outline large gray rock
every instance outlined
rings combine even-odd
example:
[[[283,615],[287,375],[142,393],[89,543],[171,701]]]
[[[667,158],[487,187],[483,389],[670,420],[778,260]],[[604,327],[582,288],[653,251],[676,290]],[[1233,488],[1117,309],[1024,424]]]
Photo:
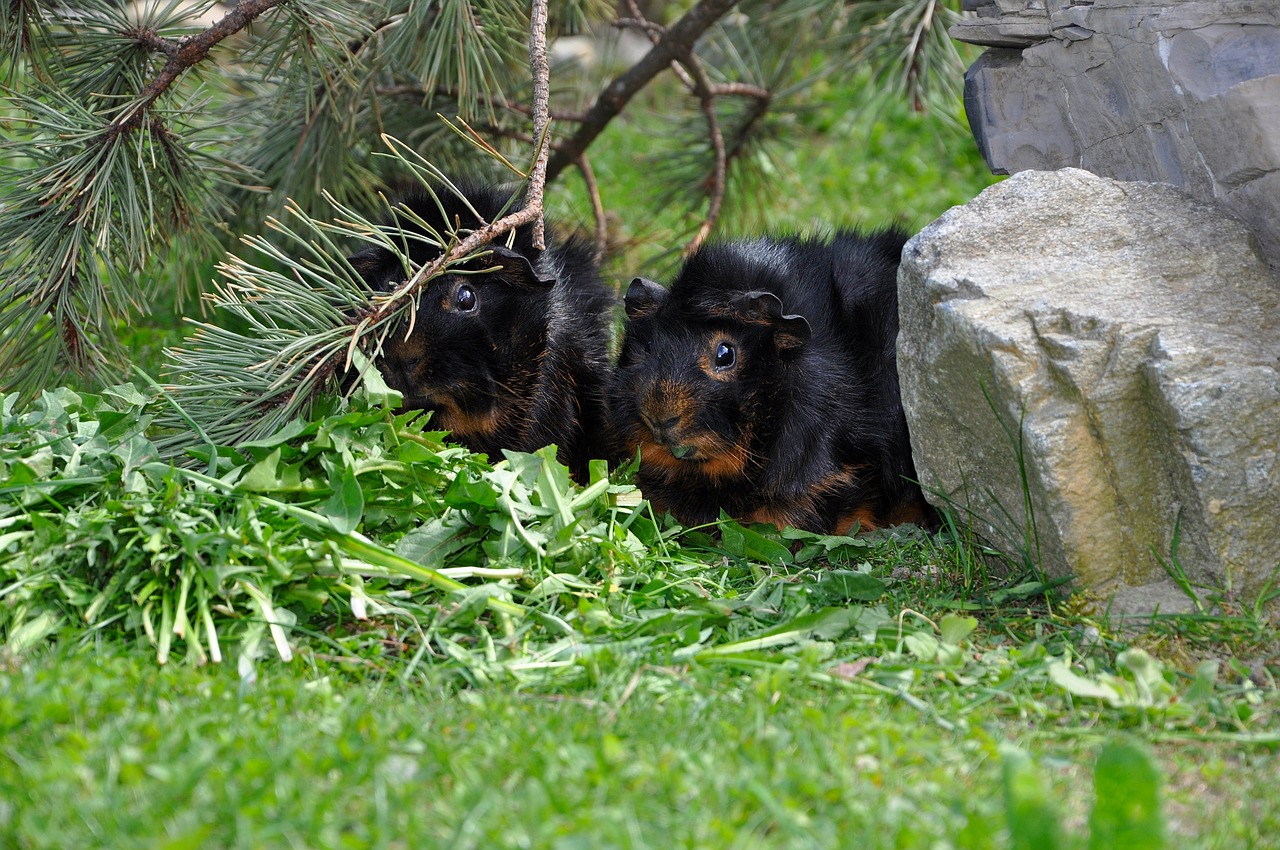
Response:
[[[1075,169],[1017,174],[942,216],[907,244],[899,278],[901,321],[898,365],[917,468],[924,483],[971,507],[974,527],[1011,553],[1023,547],[1033,517],[1041,562],[1052,576],[1071,575],[1102,591],[1169,583],[1152,551],[1169,560],[1177,526],[1180,534],[1179,561],[1193,582],[1252,595],[1280,564],[1280,280],[1268,268],[1247,228],[1233,216],[1167,185],[1117,182]]]
[[[965,0],[979,14],[951,28],[956,38],[999,47],[984,54],[966,74],[966,105],[973,132],[991,169],[997,174],[1075,166],[1119,180],[1169,182],[1200,198],[1219,200],[1252,225],[1272,263],[1280,262],[1280,1],[1265,0]]]

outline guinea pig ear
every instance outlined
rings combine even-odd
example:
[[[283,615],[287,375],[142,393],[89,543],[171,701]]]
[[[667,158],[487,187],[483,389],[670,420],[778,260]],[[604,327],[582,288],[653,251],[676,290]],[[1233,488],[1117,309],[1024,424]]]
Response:
[[[800,348],[809,342],[813,332],[809,323],[803,316],[795,314],[784,314],[782,302],[775,294],[765,291],[751,291],[743,294],[734,299],[733,304],[740,317],[753,324],[763,324],[771,326],[774,331],[774,344],[780,350],[791,350]]]
[[[352,268],[373,291],[387,291],[394,288],[395,282],[406,280],[406,271],[398,256],[381,246],[370,246],[347,258]]]
[[[631,283],[624,297],[624,305],[627,318],[633,320],[651,315],[657,312],[666,301],[669,293],[667,289],[649,279],[636,277]]]
[[[499,267],[501,280],[505,283],[521,288],[538,290],[551,288],[555,283],[555,278],[541,279],[535,271],[529,259],[520,253],[501,245],[488,245],[489,256],[483,259],[488,268]]]

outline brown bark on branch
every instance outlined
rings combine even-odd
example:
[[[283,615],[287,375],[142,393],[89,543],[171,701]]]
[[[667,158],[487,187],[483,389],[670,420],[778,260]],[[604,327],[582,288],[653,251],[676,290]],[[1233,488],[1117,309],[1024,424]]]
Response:
[[[574,164],[577,159],[603,131],[610,121],[619,114],[633,97],[672,62],[688,54],[698,38],[736,4],[736,0],[702,0],[667,30],[661,39],[638,63],[616,78],[607,86],[587,112],[579,129],[559,147],[547,166],[546,179],[551,182],[567,167]]]

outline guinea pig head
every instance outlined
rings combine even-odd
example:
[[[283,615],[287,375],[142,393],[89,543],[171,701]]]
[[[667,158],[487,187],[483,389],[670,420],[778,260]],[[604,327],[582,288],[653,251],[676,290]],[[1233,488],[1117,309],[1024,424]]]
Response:
[[[786,379],[787,365],[810,339],[810,326],[802,316],[786,315],[779,297],[766,291],[710,292],[701,297],[679,298],[654,282],[639,278],[632,282],[624,299],[628,325],[619,361],[615,420],[630,449],[640,448],[642,470],[663,471],[673,476],[697,475],[722,483],[747,475],[762,439],[767,439],[777,412],[780,382]]]
[[[489,246],[486,253],[455,271],[431,281],[420,295],[413,318],[387,335],[377,362],[389,386],[403,394],[403,408],[433,410],[433,422],[478,450],[519,412],[534,389],[538,364],[546,344],[546,319],[553,280],[541,280],[527,257],[501,246]]]

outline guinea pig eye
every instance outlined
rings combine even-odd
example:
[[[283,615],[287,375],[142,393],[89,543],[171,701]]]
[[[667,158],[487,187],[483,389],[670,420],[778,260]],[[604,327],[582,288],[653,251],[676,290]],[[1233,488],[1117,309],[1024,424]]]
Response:
[[[736,362],[736,352],[734,347],[728,343],[724,342],[719,342],[716,347],[713,363],[716,369],[725,370],[733,367]]]
[[[462,285],[457,290],[454,297],[454,305],[457,310],[461,312],[470,312],[475,310],[477,305],[477,296],[475,291],[470,286]]]

